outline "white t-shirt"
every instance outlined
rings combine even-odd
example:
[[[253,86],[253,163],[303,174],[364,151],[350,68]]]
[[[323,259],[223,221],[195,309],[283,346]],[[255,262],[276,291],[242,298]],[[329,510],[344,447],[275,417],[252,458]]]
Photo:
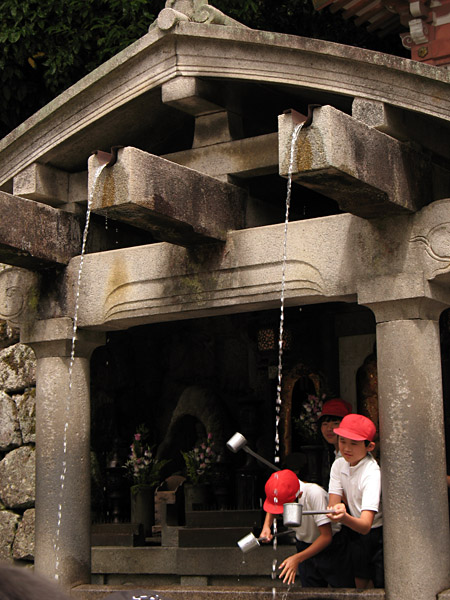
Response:
[[[326,510],[328,503],[328,494],[323,488],[316,484],[310,483],[300,482],[302,494],[298,501],[303,507],[302,511],[311,510]],[[296,534],[296,538],[307,543],[312,543],[320,536],[319,526],[330,523],[330,521],[324,513],[318,515],[302,515],[301,527],[294,527]],[[332,530],[333,534],[340,530],[340,524],[332,523]]]
[[[342,457],[335,460],[332,466],[330,474],[329,490],[329,494],[337,494],[346,498],[350,514],[359,519],[363,510],[369,510],[375,512],[372,528],[380,527],[382,523],[381,496],[381,474],[379,465],[369,452],[358,464],[353,467]]]

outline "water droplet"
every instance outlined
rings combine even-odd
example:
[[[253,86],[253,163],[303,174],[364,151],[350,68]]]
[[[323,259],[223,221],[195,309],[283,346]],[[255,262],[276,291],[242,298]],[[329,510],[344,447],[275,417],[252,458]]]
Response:
[[[271,578],[274,579],[276,578],[277,560],[278,559],[273,559],[272,563],[272,567]]]

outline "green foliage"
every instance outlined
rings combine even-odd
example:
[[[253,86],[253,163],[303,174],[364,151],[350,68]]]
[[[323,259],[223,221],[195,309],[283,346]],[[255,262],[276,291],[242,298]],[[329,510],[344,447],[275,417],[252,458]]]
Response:
[[[0,0],[0,138],[43,105],[96,67],[147,32],[149,26],[164,4],[163,0],[155,2],[146,0]]]

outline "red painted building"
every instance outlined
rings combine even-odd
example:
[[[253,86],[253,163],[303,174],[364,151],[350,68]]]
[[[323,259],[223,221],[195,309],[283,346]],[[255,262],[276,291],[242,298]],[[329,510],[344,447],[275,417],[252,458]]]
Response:
[[[425,2],[420,1],[390,0],[312,0],[317,11],[327,7],[334,13],[341,11],[344,19],[354,19],[357,26],[365,26],[369,32],[374,32],[382,37],[393,32],[398,32],[402,40],[403,45],[411,50],[411,59],[438,66],[450,65],[450,0],[432,0]]]

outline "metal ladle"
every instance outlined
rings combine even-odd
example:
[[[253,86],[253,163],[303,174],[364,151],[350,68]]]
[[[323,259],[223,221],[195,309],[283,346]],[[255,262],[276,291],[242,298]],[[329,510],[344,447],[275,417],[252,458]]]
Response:
[[[280,469],[259,455],[248,447],[248,443],[245,437],[241,433],[237,432],[229,439],[226,445],[228,449],[235,453],[242,449],[249,454],[270,468],[275,471],[279,471]]]
[[[268,539],[264,537],[255,538],[257,537],[252,533],[250,533],[237,542],[237,544],[243,553],[246,553],[260,546],[260,541]],[[273,537],[278,537],[293,532],[293,529],[274,534]]]
[[[303,506],[296,502],[292,503],[285,503],[283,506],[283,525],[290,527],[300,527],[302,522],[302,516],[305,515],[328,514],[333,514],[336,512],[332,509],[328,510],[311,511],[307,510],[303,511]]]

